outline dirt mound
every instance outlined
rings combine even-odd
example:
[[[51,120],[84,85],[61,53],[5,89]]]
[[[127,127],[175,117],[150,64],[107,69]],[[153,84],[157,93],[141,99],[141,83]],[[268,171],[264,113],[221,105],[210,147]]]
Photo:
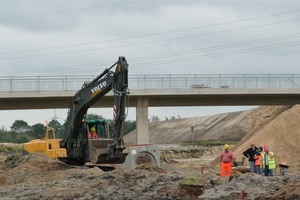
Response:
[[[300,105],[296,105],[293,107],[285,111],[279,115],[275,117],[272,121],[259,127],[251,132],[240,142],[232,149],[234,151],[235,155],[238,160],[242,158],[242,152],[249,148],[250,143],[256,144],[257,146],[265,144],[270,147],[268,148],[275,153],[277,163],[280,161],[286,161],[290,166],[289,171],[300,171],[300,150],[299,146],[300,142],[300,136],[299,132],[300,128]]]
[[[8,156],[6,160],[5,159],[4,169],[23,168],[30,168],[40,171],[38,170],[50,171],[61,170],[65,169],[70,168],[70,166],[58,160],[49,158],[45,155],[41,153],[34,153],[36,154],[26,155],[24,156],[19,154],[15,154]]]
[[[257,198],[254,200],[274,200],[285,199],[296,200],[300,199],[300,182],[294,181],[293,182],[276,189],[275,191],[268,192],[267,194],[263,194],[261,195]]]
[[[284,186],[287,184],[291,185],[300,181],[300,175],[287,176],[283,177],[282,176],[272,177],[267,177],[255,174],[242,174],[240,175],[234,175],[227,179],[217,176],[213,178],[206,178],[206,180],[211,180],[207,183],[210,188],[204,190],[203,194],[202,194],[200,199],[211,199],[209,200],[216,199],[214,200],[221,199],[229,200],[236,199],[241,199],[242,193],[244,193],[245,199],[269,199],[267,197],[274,194],[274,190],[280,193],[281,188],[286,187],[288,188],[282,190],[287,191],[290,186]],[[284,198],[276,198],[279,199],[298,199],[296,198],[289,198],[285,195]],[[297,191],[300,188],[296,188],[296,191],[292,192],[299,194]]]
[[[0,181],[0,196],[9,199],[129,199],[189,199],[184,197],[180,197],[176,192],[180,181],[183,177],[181,175],[168,173],[164,170],[157,167],[153,168],[131,170],[123,167],[118,167],[114,170],[109,172],[104,172],[100,169],[96,167],[92,168],[82,167],[71,168],[62,164],[58,164],[59,161],[49,160],[41,155],[32,155],[32,156],[21,158],[7,158],[9,159],[0,165],[2,171]],[[14,166],[10,170],[9,166]]]
[[[54,172],[58,175],[64,172],[63,170],[71,168],[70,166],[57,160],[51,159],[42,154],[35,154],[24,156],[17,154],[9,155],[4,162],[2,162],[0,166],[0,170],[4,172],[0,175],[1,177],[0,185],[7,185],[19,183],[26,183],[34,181],[40,182],[51,181],[55,180],[56,176],[53,176],[52,172]]]

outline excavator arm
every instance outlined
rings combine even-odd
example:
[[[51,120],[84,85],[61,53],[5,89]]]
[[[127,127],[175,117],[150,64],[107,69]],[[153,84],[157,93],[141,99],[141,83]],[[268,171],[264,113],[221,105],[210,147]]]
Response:
[[[117,159],[122,157],[122,152],[125,147],[124,143],[123,136],[124,125],[126,117],[125,108],[127,98],[129,93],[128,92],[128,69],[124,71],[123,67],[125,63],[123,63],[123,65],[119,63],[116,69],[119,72],[114,74],[116,74],[115,81],[113,85],[114,101],[113,111],[114,121],[114,126],[112,137],[113,135],[113,143],[109,145],[109,153],[107,158],[110,159]],[[127,62],[126,64],[128,67]]]
[[[124,161],[126,155],[122,154],[125,148],[123,138],[123,129],[126,116],[125,112],[126,106],[126,100],[128,96],[128,65],[125,57],[119,57],[118,61],[109,68],[106,69],[92,81],[84,84],[82,88],[75,94],[69,107],[68,116],[66,122],[66,128],[65,135],[60,145],[67,150],[68,159],[70,160],[82,162],[90,161],[93,163],[120,163]],[[113,109],[114,115],[114,120],[112,138],[101,138],[97,140],[88,140],[86,124],[84,124],[84,118],[89,108],[104,96],[112,90],[113,91],[114,101]],[[111,70],[115,67],[114,71]]]

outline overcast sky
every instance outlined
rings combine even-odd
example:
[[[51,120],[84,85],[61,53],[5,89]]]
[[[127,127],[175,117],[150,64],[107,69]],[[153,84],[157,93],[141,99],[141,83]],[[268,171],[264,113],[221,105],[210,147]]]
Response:
[[[300,2],[296,0],[267,0],[263,1],[255,0],[249,1],[233,0],[229,1],[211,0],[124,0],[120,1],[112,0],[16,0],[2,0],[0,4],[0,76],[9,76],[26,75],[30,76],[45,75],[97,75],[116,61],[119,56],[125,56],[129,64],[129,75],[152,74],[299,74],[300,16]],[[201,107],[196,108],[160,109],[150,108],[149,115],[159,115],[163,120],[165,116],[176,116],[187,117],[239,110],[237,107]],[[9,127],[16,117],[27,121],[31,126],[35,123],[44,123],[41,119],[54,117],[54,110],[46,111],[0,111],[1,120],[0,124]],[[55,110],[58,116],[65,118],[67,110]],[[135,115],[134,109],[130,109],[129,118],[133,119]],[[105,116],[104,112],[99,114]]]

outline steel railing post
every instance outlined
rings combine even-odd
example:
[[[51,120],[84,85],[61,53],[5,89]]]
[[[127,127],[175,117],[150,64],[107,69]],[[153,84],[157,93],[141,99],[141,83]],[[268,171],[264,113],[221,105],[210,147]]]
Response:
[[[258,88],[258,77],[255,77],[255,88]]]
[[[295,85],[295,83],[294,85],[295,81],[294,78],[294,74],[292,74],[292,78],[293,84],[292,85],[294,89]]]
[[[13,91],[13,79],[11,75],[10,80],[10,91]]]
[[[65,87],[64,85],[66,91],[67,89],[68,91],[68,78],[69,77],[65,76]]]
[[[40,76],[38,76],[37,79],[37,91],[40,91]]]
[[[185,88],[187,88],[188,82],[188,77],[186,77],[185,81],[186,79]]]

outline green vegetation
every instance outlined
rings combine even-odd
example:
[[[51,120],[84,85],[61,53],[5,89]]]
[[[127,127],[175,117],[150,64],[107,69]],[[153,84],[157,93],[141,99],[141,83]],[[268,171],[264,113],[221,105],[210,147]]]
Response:
[[[128,120],[130,121],[125,121],[124,128],[124,135],[125,135],[136,129],[136,121],[134,121]]]
[[[2,129],[0,129],[0,143],[8,142],[15,143],[24,143],[30,141],[34,139],[41,139],[43,138],[45,133],[45,129],[44,124],[39,123],[32,125],[34,126],[29,126],[27,122],[23,120],[16,120],[12,125],[10,128],[10,131],[6,130],[2,127]],[[61,124],[56,120],[52,120],[50,121],[49,122],[49,127],[55,128],[56,138],[62,138],[64,137],[65,129],[65,124]],[[124,128],[124,135],[125,135],[132,131],[136,128],[136,121],[125,121]],[[88,114],[86,119],[102,119],[106,121],[110,124],[110,130],[112,133],[112,128],[113,120],[108,119],[104,119],[101,115],[93,114]]]
[[[0,151],[3,152],[18,152],[22,151],[22,145],[20,144],[21,145],[11,144],[0,144]]]
[[[199,185],[201,181],[201,179],[200,175],[195,175],[194,177],[181,180],[180,183],[180,184],[185,185]]]
[[[227,141],[211,140],[202,140],[193,142],[188,141],[190,142],[185,142],[180,145],[183,146],[187,146],[191,145],[202,146],[206,147],[213,146],[218,146],[226,144],[233,145],[237,144],[236,143],[236,141]]]

